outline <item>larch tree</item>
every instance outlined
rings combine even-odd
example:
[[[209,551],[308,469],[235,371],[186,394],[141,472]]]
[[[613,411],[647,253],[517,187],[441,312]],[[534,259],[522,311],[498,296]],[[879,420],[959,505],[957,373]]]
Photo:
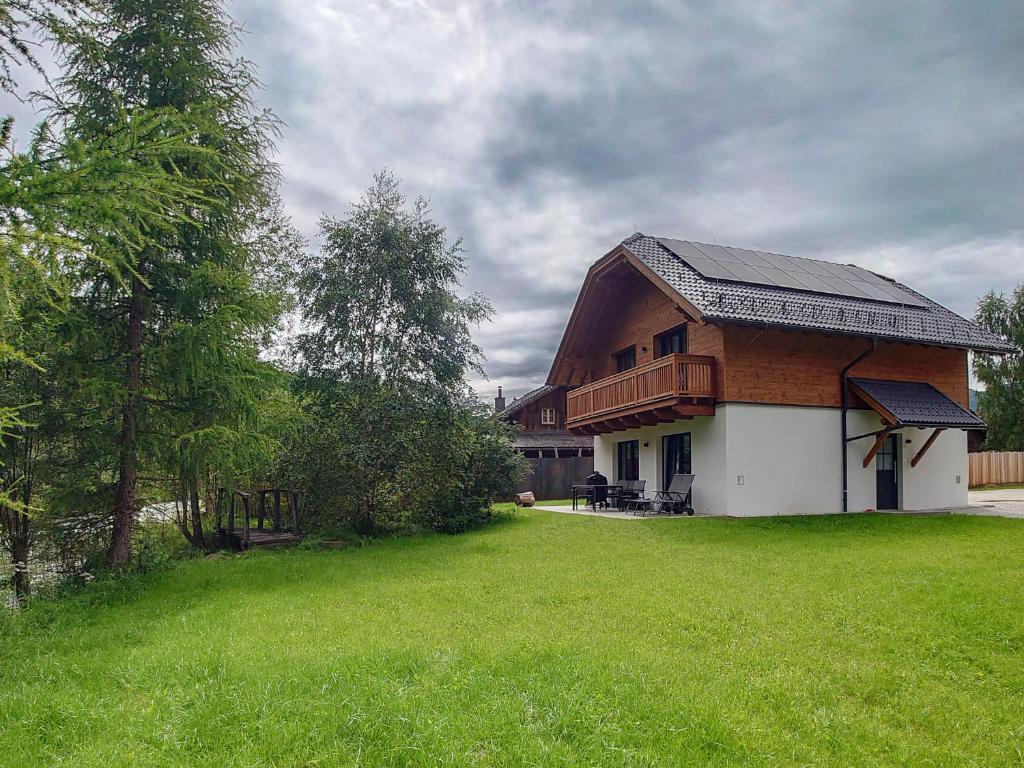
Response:
[[[72,135],[60,118],[38,125],[26,150],[15,147],[12,119],[3,119],[0,138],[0,391],[0,540],[13,561],[15,595],[20,599],[28,593],[27,565],[38,499],[48,495],[63,457],[75,448],[68,425],[59,361],[66,351],[66,336],[62,334],[70,299],[78,287],[73,277],[80,264],[88,262],[123,280],[133,256],[150,245],[153,229],[187,221],[204,203],[203,191],[175,170],[174,161],[203,151],[194,140],[194,127],[169,110],[123,110],[113,113],[105,135]],[[0,2],[0,90],[19,96],[12,69],[17,65],[38,66],[32,54],[36,38],[60,36],[86,20],[93,4],[60,0]]]
[[[102,0],[94,23],[67,30],[61,41],[66,72],[53,110],[79,137],[104,137],[118,114],[133,109],[166,111],[192,125],[196,150],[171,159],[167,165],[201,190],[203,200],[189,220],[147,230],[148,246],[130,258],[126,281],[95,262],[83,263],[75,306],[90,334],[102,328],[103,342],[115,354],[79,362],[94,388],[108,391],[117,405],[112,497],[112,527],[107,563],[121,567],[129,561],[140,471],[147,463],[166,480],[168,445],[179,445],[177,473],[171,482],[197,483],[200,463],[215,454],[208,447],[198,451],[199,435],[233,441],[252,424],[245,411],[270,373],[258,360],[258,352],[286,305],[280,288],[257,281],[258,260],[268,255],[252,247],[255,227],[275,205],[276,168],[269,159],[278,121],[254,103],[257,84],[252,65],[233,56],[239,30],[215,0]],[[293,257],[293,237],[271,255],[283,261]]]

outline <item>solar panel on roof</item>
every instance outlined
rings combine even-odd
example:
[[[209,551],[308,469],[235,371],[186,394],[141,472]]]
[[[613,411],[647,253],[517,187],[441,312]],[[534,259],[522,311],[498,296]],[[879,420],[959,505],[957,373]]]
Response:
[[[820,293],[892,303],[926,306],[920,299],[881,277],[859,267],[756,251],[663,238],[657,238],[661,244],[706,278]]]

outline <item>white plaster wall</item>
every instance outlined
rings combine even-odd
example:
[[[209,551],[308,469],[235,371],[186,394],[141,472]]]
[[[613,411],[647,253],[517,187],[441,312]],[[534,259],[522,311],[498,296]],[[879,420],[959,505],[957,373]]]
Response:
[[[848,495],[848,511],[853,512],[874,510],[877,502],[877,485],[875,465],[872,461],[866,469],[863,465],[863,459],[874,444],[875,437],[868,437],[848,443],[847,460],[849,497]],[[876,412],[869,410],[850,410],[848,414],[848,436],[852,437],[877,431],[882,428],[883,422]],[[839,426],[840,412],[836,410],[837,430]],[[836,440],[838,446],[839,437]]]
[[[634,439],[640,440],[640,476],[651,493],[662,486],[662,436],[687,431],[692,434],[693,500],[696,512],[713,515],[750,516],[841,513],[842,509],[841,448],[841,413],[839,409],[730,403],[717,405],[715,417],[703,417],[595,436],[595,468],[616,482],[616,442]],[[967,505],[967,461],[966,434],[959,431],[944,431],[916,468],[910,468],[910,461],[932,430],[907,429],[899,438],[900,508],[910,510],[931,509]],[[876,482],[874,461],[865,469],[861,463],[874,442],[871,437],[849,443],[848,458],[849,512],[872,510],[876,505]],[[879,416],[870,410],[851,410],[848,415],[848,433],[850,437],[878,430],[882,425]]]
[[[637,439],[640,443],[639,468],[640,478],[647,481],[646,489],[649,497],[662,487],[663,460],[662,436],[686,432],[691,433],[692,470],[695,476],[692,497],[693,508],[701,514],[726,515],[725,486],[725,425],[724,406],[719,406],[715,417],[700,417],[595,436],[595,467],[613,482],[617,482],[617,442]]]
[[[918,510],[968,506],[968,468],[967,433],[960,430],[947,430],[941,433],[916,467],[911,467],[910,462],[933,431],[932,429],[912,429],[904,429],[901,439],[901,509]]]
[[[786,406],[771,406],[735,403],[723,406],[727,411],[727,507],[730,515],[737,516],[832,513],[841,511],[841,467],[840,412],[835,409]]]

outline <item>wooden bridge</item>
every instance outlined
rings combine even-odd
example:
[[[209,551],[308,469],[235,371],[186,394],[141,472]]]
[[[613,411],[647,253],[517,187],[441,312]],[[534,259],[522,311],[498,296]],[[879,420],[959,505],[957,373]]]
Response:
[[[217,502],[216,529],[218,542],[221,546],[238,550],[259,546],[278,546],[294,544],[302,540],[302,534],[299,522],[301,491],[276,487],[252,491],[234,491],[229,498],[225,489],[220,489]],[[256,519],[255,529],[252,524],[254,515]]]

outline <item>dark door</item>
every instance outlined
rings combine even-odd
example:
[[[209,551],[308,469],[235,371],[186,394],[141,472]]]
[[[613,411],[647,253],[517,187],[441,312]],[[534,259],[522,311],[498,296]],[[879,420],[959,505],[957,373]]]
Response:
[[[675,474],[688,474],[692,473],[691,464],[691,433],[680,433],[663,437],[663,453],[664,461],[663,466],[662,491],[667,490]]]
[[[877,491],[876,508],[880,510],[898,509],[897,452],[897,435],[891,434],[887,438],[875,458]]]

